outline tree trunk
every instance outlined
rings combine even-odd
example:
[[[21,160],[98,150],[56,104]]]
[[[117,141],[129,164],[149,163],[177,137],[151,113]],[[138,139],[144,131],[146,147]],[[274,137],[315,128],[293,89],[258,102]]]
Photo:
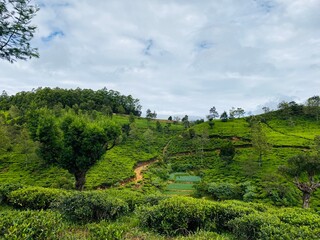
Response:
[[[309,208],[310,203],[310,199],[311,195],[309,192],[303,192],[303,198],[302,196],[303,202],[303,206],[301,207],[305,208]]]
[[[82,191],[83,190],[86,179],[85,178],[86,176],[86,172],[84,171],[78,171],[74,174],[75,176],[75,181],[76,179],[75,186],[76,190]]]

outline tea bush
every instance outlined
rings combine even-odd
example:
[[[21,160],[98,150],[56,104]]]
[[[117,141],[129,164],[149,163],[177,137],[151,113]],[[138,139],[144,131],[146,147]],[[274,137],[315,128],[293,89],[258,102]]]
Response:
[[[171,235],[186,234],[190,232],[194,232],[199,229],[214,229],[214,223],[211,218],[213,208],[216,205],[208,201],[200,200],[196,200],[191,198],[179,197],[175,197],[160,201],[159,205],[145,207],[141,207],[138,211],[138,215],[142,226],[145,227],[150,228],[156,231],[161,234]]]
[[[114,219],[123,214],[127,213],[129,210],[129,206],[125,201],[118,198],[110,197],[104,192],[93,191],[91,192],[77,192],[63,198],[61,200],[58,204],[58,208],[62,214],[71,220],[76,221],[83,222],[87,222],[96,221],[104,219]]]
[[[8,197],[11,192],[19,189],[23,187],[21,184],[9,183],[5,184],[1,184],[0,187],[0,204],[3,203],[8,203]]]
[[[25,208],[37,210],[44,209],[48,209],[51,205],[51,204],[59,199],[64,196],[68,194],[67,192],[62,190],[54,189],[39,187],[25,187],[27,188],[22,188],[11,192],[8,197],[8,202],[15,207],[20,208]]]
[[[264,239],[262,240],[273,239],[320,239],[320,231],[319,224],[320,218],[318,214],[305,211],[304,212],[299,209],[285,209],[283,210],[273,211],[262,213],[255,213],[243,216],[229,221],[228,223],[237,239]]]
[[[30,210],[26,211],[8,211],[0,212],[0,238],[3,239],[13,240],[14,239],[59,239],[59,234],[63,227],[60,214],[55,212],[49,211],[33,211]]]

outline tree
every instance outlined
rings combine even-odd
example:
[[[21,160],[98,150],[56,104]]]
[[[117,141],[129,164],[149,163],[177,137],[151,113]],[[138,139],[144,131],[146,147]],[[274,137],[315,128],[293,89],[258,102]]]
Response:
[[[289,119],[292,114],[292,113],[289,103],[285,101],[283,101],[278,104],[278,108],[281,112],[282,115],[284,119]]]
[[[173,117],[174,124],[176,124],[180,122],[181,118],[178,116],[174,116],[174,119]]]
[[[263,132],[261,122],[259,121],[257,122],[253,122],[251,129],[252,141],[252,146],[259,156],[258,160],[259,166],[262,166],[262,157],[265,153],[266,154],[270,147],[267,141],[267,138],[265,133]]]
[[[227,122],[228,120],[228,115],[225,110],[221,115],[220,118],[222,122]]]
[[[263,113],[266,113],[270,112],[270,108],[266,106],[265,106],[263,108],[262,106],[262,110],[265,112]]]
[[[316,116],[315,117],[317,121],[319,120],[320,108],[320,97],[318,96],[314,96],[310,98],[309,98],[306,103],[306,113],[312,116]]]
[[[229,111],[229,119],[234,119],[235,118],[236,110],[233,106]]]
[[[30,46],[30,42],[34,35],[36,27],[30,24],[32,19],[36,14],[39,8],[35,6],[30,4],[30,0],[1,0],[0,3],[0,58],[8,61],[12,63],[18,59],[25,60],[29,58],[35,57],[39,57],[38,50]]]
[[[146,118],[149,120],[154,119],[158,116],[157,115],[155,111],[152,113],[150,109],[147,109],[146,114]]]
[[[189,128],[190,127],[190,123],[188,119],[188,115],[185,115],[181,120],[183,123],[185,128]]]
[[[279,167],[280,172],[284,173],[289,177],[294,178],[293,182],[298,189],[302,192],[302,202],[303,200],[302,208],[309,208],[311,195],[320,187],[320,183],[319,180],[316,180],[315,177],[320,174],[320,159],[319,155],[313,155],[301,154],[293,157],[288,160],[288,165]]]
[[[173,117],[172,119],[172,116],[169,116],[168,119],[168,121],[172,121]]]
[[[237,116],[239,118],[243,117],[245,113],[244,109],[240,108],[237,108],[235,111],[235,116]]]
[[[91,121],[88,117],[76,115],[70,112],[66,114],[64,118],[59,121],[47,110],[41,110],[38,115],[35,116],[33,123],[37,121],[37,127],[32,126],[30,129],[31,131],[31,136],[40,143],[39,154],[48,164],[57,164],[68,171],[75,176],[76,181],[75,186],[77,190],[83,190],[86,174],[91,167],[105,154],[105,152],[113,148],[121,134],[121,129],[113,122],[109,120],[99,120]],[[32,133],[33,130],[37,131]]]
[[[219,115],[217,111],[216,112],[216,108],[214,105],[211,109],[210,107],[209,113],[211,113],[207,116],[208,120],[210,119],[214,119],[219,117]]]
[[[7,151],[11,143],[10,142],[10,138],[9,138],[7,129],[5,125],[0,121],[0,137],[1,135],[0,140],[0,153],[5,152]]]

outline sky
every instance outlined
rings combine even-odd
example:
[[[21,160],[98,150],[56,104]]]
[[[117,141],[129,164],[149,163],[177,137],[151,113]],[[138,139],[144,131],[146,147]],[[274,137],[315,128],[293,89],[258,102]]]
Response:
[[[32,22],[38,28],[31,44],[39,49],[40,58],[26,61],[18,61],[12,64],[3,60],[0,61],[0,89],[12,94],[22,91],[29,91],[36,87],[89,88],[96,90],[105,87],[139,99],[144,113],[148,108],[157,112],[160,117],[183,115],[205,117],[213,105],[221,113],[235,107],[241,107],[248,113],[258,113],[264,105],[274,109],[281,100],[303,103],[309,97],[320,94],[320,0],[133,0],[33,0],[41,8]]]

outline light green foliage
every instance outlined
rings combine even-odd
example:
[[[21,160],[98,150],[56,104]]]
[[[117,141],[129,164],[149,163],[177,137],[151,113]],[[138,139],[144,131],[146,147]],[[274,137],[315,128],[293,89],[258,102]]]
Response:
[[[65,191],[57,189],[53,189],[38,187],[24,187],[26,188],[21,188],[11,192],[8,195],[8,203],[13,206],[17,208],[28,209],[40,210],[41,209],[48,209],[51,205],[53,203],[57,201],[64,196],[68,195],[69,194]]]
[[[119,198],[109,197],[107,193],[102,191],[93,191],[91,192],[79,192],[68,195],[62,198],[58,204],[58,208],[63,215],[69,219],[78,222],[85,222],[98,221],[104,219],[110,220],[118,217],[128,212],[129,208],[127,203]]]
[[[28,239],[37,239],[41,240],[58,239],[63,229],[63,225],[60,214],[56,212],[48,211],[0,211],[0,238],[9,240]]]
[[[228,223],[237,239],[271,239],[269,238],[278,239],[318,239],[320,236],[319,224],[320,219],[318,214],[310,211],[301,211],[301,209],[292,209],[289,208],[285,209],[270,210],[266,212],[254,213],[234,219]]]

